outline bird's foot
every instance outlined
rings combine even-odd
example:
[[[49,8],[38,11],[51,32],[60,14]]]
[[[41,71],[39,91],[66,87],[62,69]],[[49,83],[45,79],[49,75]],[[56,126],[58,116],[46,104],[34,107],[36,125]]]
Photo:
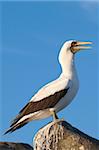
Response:
[[[55,111],[52,111],[53,121],[57,121],[55,120],[59,119]]]

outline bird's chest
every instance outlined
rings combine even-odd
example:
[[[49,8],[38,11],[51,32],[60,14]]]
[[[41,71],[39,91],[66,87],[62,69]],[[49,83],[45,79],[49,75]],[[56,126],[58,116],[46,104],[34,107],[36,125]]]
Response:
[[[59,111],[66,107],[68,105],[69,105],[72,100],[73,100],[77,93],[79,87],[79,83],[77,77],[72,80],[72,83],[71,87],[70,87],[65,95],[59,102],[56,106],[56,111]]]
[[[68,97],[73,98],[74,98],[74,97],[76,94],[79,88],[79,82],[77,76],[72,80],[72,84],[71,87],[68,92],[69,97],[68,95]]]

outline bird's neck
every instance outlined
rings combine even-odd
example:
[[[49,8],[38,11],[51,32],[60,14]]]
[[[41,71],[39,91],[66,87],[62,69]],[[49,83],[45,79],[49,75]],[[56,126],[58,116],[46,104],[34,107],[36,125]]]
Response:
[[[61,51],[59,58],[59,61],[61,65],[62,70],[62,74],[60,75],[64,75],[64,76],[72,78],[73,74],[75,71],[74,58],[74,56],[71,52]]]

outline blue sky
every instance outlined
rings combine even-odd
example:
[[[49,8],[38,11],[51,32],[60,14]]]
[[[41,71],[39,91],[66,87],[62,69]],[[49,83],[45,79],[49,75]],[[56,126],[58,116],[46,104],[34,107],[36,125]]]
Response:
[[[1,26],[0,49],[0,66],[1,70],[0,77],[0,101],[1,105],[0,114],[0,141],[26,142],[27,143],[32,144],[33,137],[37,130],[50,121],[52,118],[45,119],[40,121],[34,121],[30,123],[24,127],[11,134],[5,136],[1,136],[4,132],[9,126],[11,121],[18,113],[22,108],[36,92],[37,90],[45,84],[57,78],[61,72],[61,69],[57,58],[60,48],[64,41],[72,39],[84,41],[92,41],[93,43],[92,49],[83,52],[79,52],[76,56],[76,65],[78,73],[80,84],[80,88],[78,93],[74,100],[68,107],[63,110],[58,114],[60,118],[63,118],[77,128],[91,136],[99,139],[99,120],[98,101],[99,97],[98,90],[98,61],[99,57],[98,50],[99,46],[97,45],[99,32],[98,27],[98,10],[99,2],[86,1],[88,2],[82,1],[46,2],[42,1],[36,2],[30,1],[32,2],[0,2],[1,16],[0,22]]]

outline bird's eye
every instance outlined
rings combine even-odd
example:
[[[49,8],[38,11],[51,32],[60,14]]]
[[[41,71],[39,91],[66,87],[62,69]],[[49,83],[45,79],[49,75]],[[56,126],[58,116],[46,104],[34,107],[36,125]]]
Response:
[[[75,41],[71,43],[71,46],[73,46],[77,44],[77,42]]]
[[[74,49],[73,48],[77,45],[77,41],[73,41],[71,44],[71,45],[70,49],[73,54],[75,53]]]

